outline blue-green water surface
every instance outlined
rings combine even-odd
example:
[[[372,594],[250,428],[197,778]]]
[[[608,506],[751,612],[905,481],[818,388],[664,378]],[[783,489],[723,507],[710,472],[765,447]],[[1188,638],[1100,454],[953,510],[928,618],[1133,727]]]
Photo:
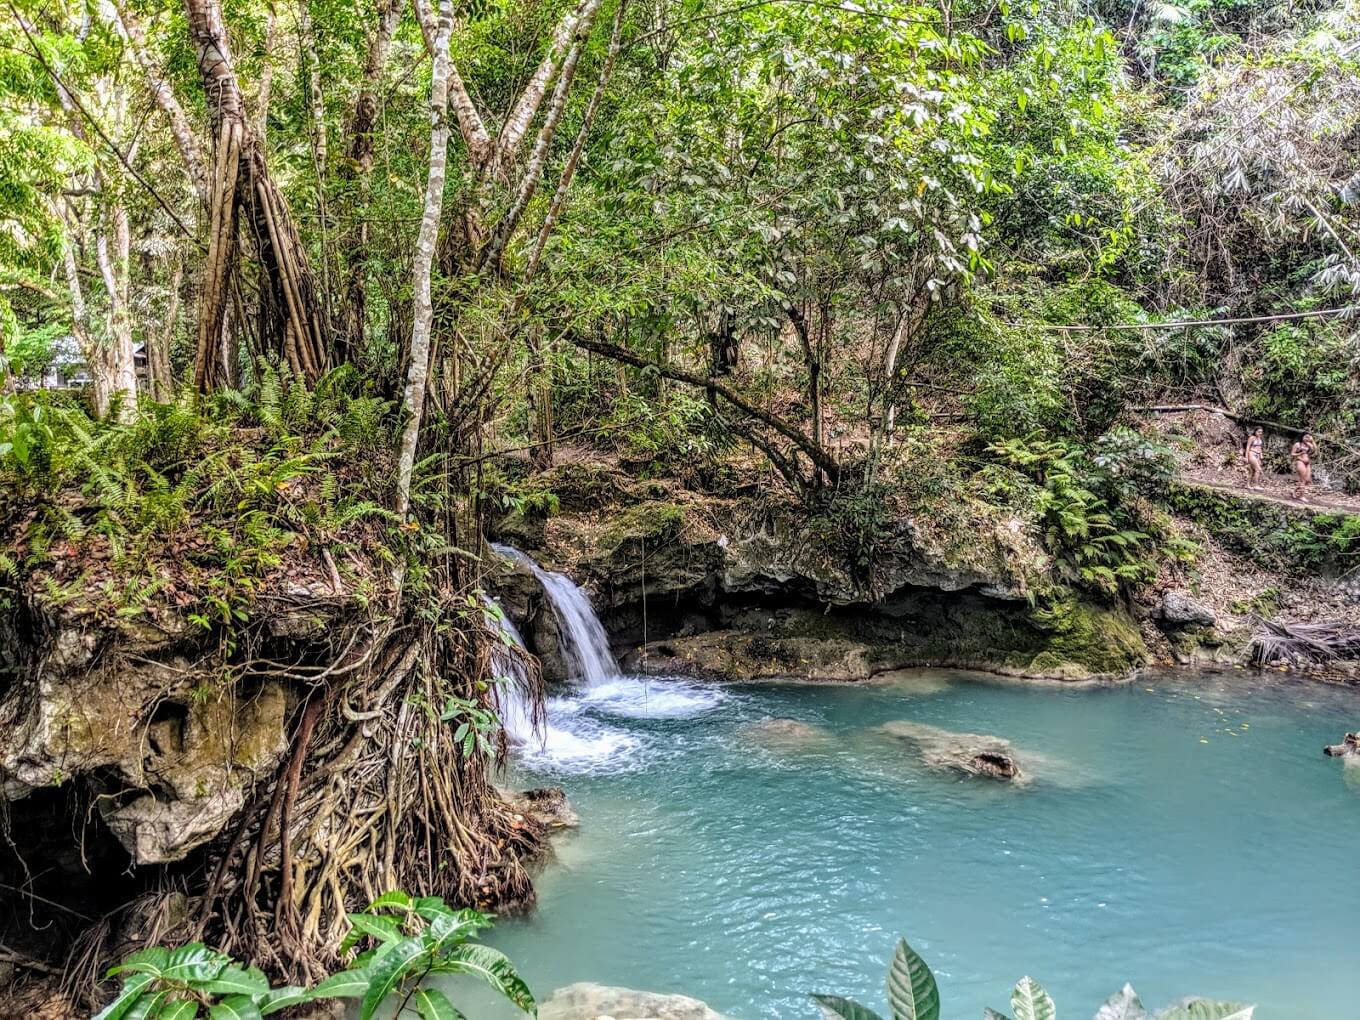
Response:
[[[581,818],[580,831],[564,836],[538,880],[539,908],[530,918],[503,920],[489,940],[510,954],[537,993],[585,980],[695,996],[738,1020],[815,1017],[808,990],[842,993],[881,1009],[884,969],[897,937],[904,934],[936,970],[948,1019],[980,1017],[984,1004],[1005,1010],[1014,981],[1030,973],[1056,996],[1060,1016],[1083,1019],[1127,979],[1151,1007],[1191,993],[1258,1002],[1257,1020],[1329,1020],[1360,1015],[1360,955],[1353,924],[1360,911],[1360,769],[1324,757],[1320,749],[1360,723],[1360,691],[1284,679],[1271,681],[1242,673],[1160,676],[1115,686],[1038,684],[932,672],[855,685],[759,684],[700,689],[652,679],[642,699],[568,705],[599,732],[617,737],[617,752],[586,763],[532,758],[512,778],[520,785],[564,785]],[[894,719],[1007,738],[1033,781],[1016,787],[928,768],[909,744],[877,729]],[[757,724],[772,717],[802,720],[818,730],[787,735]]]

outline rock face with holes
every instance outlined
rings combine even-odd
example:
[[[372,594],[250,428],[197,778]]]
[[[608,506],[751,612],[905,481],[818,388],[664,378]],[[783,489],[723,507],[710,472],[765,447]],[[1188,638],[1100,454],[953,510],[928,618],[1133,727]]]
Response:
[[[1027,778],[1018,766],[1010,742],[1000,737],[948,731],[909,720],[898,720],[886,723],[879,727],[880,732],[905,742],[931,768],[954,771],[968,775],[1013,782],[1024,782]]]
[[[103,821],[136,865],[177,861],[218,834],[243,804],[254,781],[275,769],[286,750],[285,728],[290,697],[283,683],[270,680],[225,683],[206,688],[191,667],[199,632],[127,620],[112,625],[63,611],[36,622],[30,660],[8,687],[0,690],[0,793],[11,802],[78,780],[89,788]]]

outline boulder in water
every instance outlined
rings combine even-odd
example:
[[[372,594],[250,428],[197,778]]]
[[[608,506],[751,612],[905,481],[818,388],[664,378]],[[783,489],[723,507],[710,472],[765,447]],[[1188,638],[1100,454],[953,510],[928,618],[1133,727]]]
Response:
[[[1324,753],[1330,757],[1351,758],[1360,758],[1360,733],[1346,733],[1341,743],[1324,747]]]
[[[582,982],[559,989],[546,1001],[539,1005],[538,1020],[727,1020],[700,1001],[683,995],[669,995]]]
[[[799,720],[788,718],[767,718],[744,725],[741,732],[761,744],[783,747],[802,746],[821,742],[827,739],[828,733],[820,727]]]
[[[559,787],[545,787],[510,793],[504,793],[503,797],[512,808],[521,814],[536,821],[549,831],[579,827],[580,819],[567,798],[563,789]]]
[[[995,736],[955,732],[907,720],[898,720],[883,724],[878,730],[913,745],[924,763],[933,768],[947,769],[967,774],[1013,782],[1023,781],[1027,778],[1016,763],[1010,742]]]

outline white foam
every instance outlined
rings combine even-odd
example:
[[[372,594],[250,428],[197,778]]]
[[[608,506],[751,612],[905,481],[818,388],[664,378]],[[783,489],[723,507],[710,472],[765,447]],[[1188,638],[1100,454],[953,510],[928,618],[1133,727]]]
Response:
[[[614,681],[596,684],[582,691],[579,697],[580,703],[602,714],[640,719],[685,718],[707,713],[727,699],[727,694],[718,687],[677,679],[651,679],[640,677],[622,677]]]

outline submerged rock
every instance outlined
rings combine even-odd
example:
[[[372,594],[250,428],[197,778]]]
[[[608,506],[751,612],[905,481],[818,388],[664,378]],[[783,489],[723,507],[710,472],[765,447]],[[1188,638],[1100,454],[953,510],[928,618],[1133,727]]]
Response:
[[[1360,758],[1360,733],[1353,732],[1345,735],[1341,743],[1324,747],[1324,753],[1330,757],[1353,758]]]
[[[682,995],[669,995],[583,982],[570,985],[555,991],[549,999],[539,1005],[538,1020],[726,1020],[701,1001]]]
[[[765,746],[772,746],[783,749],[794,748],[823,743],[830,737],[827,731],[822,728],[799,720],[788,718],[768,718],[744,725],[740,730],[741,734]]]
[[[933,768],[947,769],[972,775],[1008,781],[1024,781],[1026,777],[1015,760],[1010,742],[995,736],[955,732],[907,720],[898,720],[883,724],[878,731],[912,744],[925,764]]]
[[[502,797],[515,811],[538,822],[548,831],[579,827],[581,821],[561,787],[545,787],[516,792],[502,792]]]

